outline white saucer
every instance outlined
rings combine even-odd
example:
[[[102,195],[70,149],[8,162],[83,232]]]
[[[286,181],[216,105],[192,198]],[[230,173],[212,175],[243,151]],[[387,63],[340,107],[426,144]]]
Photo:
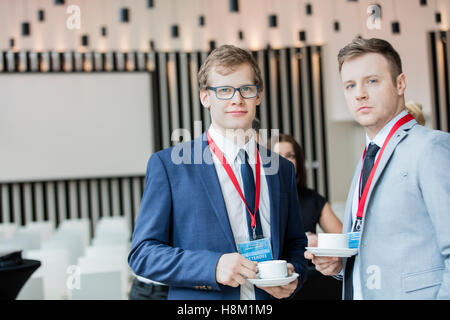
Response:
[[[336,249],[323,248],[313,247],[306,247],[307,250],[313,254],[317,256],[339,257],[350,257],[356,254],[357,254],[358,249],[356,248],[352,249],[348,248]]]
[[[282,278],[270,279],[247,279],[248,281],[256,286],[264,287],[271,286],[280,286],[285,285],[295,280],[299,275],[298,273],[294,273],[290,275],[290,276]]]

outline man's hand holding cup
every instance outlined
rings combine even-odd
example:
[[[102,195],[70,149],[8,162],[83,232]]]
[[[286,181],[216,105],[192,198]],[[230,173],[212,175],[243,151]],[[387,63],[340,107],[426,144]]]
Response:
[[[307,259],[312,261],[316,268],[316,270],[327,276],[332,276],[337,274],[343,269],[342,257],[316,256],[309,251],[305,251],[304,256]],[[322,233],[318,235],[318,248],[337,249],[348,248],[348,241],[347,234],[332,234]]]

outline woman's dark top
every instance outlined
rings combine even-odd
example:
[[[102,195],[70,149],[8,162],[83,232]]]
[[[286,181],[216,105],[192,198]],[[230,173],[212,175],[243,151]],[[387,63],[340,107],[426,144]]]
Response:
[[[322,210],[327,201],[326,199],[315,191],[304,187],[299,187],[298,189],[299,199],[302,215],[304,227],[304,232],[311,232],[316,233],[316,226],[319,221]]]

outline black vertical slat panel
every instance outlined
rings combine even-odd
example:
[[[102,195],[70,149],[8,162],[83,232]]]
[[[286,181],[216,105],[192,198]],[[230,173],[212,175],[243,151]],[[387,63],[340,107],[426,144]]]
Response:
[[[54,186],[54,190],[55,208],[55,213],[56,227],[58,227],[63,221],[63,219],[60,219],[60,204],[61,200],[59,196],[59,191],[58,182],[55,181]]]
[[[194,105],[193,100],[195,97],[195,99],[199,100],[199,92],[197,89],[197,93],[194,97],[193,92],[193,79],[191,76],[192,69],[191,60],[191,55],[187,53],[186,54],[186,58],[187,64],[186,69],[187,67],[186,73],[187,73],[186,77],[187,79],[186,88],[187,92],[189,108],[188,107],[189,112],[190,124],[189,124],[192,137],[192,139],[195,139],[194,124]]]
[[[307,47],[306,49],[308,52],[308,71],[309,91],[310,102],[309,109],[310,107],[311,126],[311,130],[312,156],[311,161],[312,159],[313,168],[312,168],[314,183],[314,189],[318,192],[318,179],[317,170],[314,166],[315,161],[317,161],[317,154],[316,150],[317,146],[317,138],[315,134],[316,129],[315,126],[315,113],[314,111],[315,107],[314,92],[314,88],[312,64],[313,63],[312,58],[311,47]]]
[[[287,93],[287,101],[289,113],[288,118],[288,123],[290,131],[289,134],[294,135],[294,116],[293,107],[294,107],[293,100],[292,86],[289,84],[292,83],[291,60],[291,52],[289,49],[285,49],[286,55],[286,70],[287,76],[286,74],[287,81],[286,85]]]
[[[178,124],[176,128],[173,129],[184,128],[183,123],[183,103],[188,103],[183,101],[182,86],[182,80],[180,68],[181,68],[180,61],[180,54],[178,51],[175,55],[175,64],[176,78],[174,82],[176,84],[177,104],[174,106],[177,111],[178,115]]]
[[[93,191],[96,193],[98,204],[98,210],[99,208],[98,214],[97,221],[101,218],[103,217],[104,207],[102,199],[101,188],[101,180],[99,179],[95,179],[96,181],[96,190]]]
[[[107,191],[108,197],[109,215],[111,217],[113,217],[114,214],[113,213],[114,206],[113,205],[113,200],[112,183],[112,179],[110,178],[104,180],[108,181],[107,182]]]
[[[155,66],[154,70],[150,72],[151,82],[151,87],[150,89],[152,93],[151,95],[152,99],[153,107],[153,122],[150,127],[153,128],[154,133],[153,133],[155,141],[154,140],[155,151],[161,150],[163,148],[162,135],[162,129],[160,120],[162,116],[160,110],[161,106],[160,97],[160,86],[159,79],[160,75],[159,70],[159,60],[154,52],[151,53],[152,57],[149,57],[149,59],[153,59]]]
[[[75,180],[76,193],[76,197],[77,209],[75,216],[76,219],[81,219],[82,217],[81,212],[82,210],[81,195],[80,180]]]
[[[159,106],[161,114],[161,118],[162,148],[166,148],[170,147],[170,134],[171,130],[170,125],[170,119],[169,110],[170,106],[169,103],[168,88],[167,65],[167,53],[158,53],[159,67],[159,78],[158,80],[160,84],[160,104]]]
[[[167,83],[168,92],[168,96],[170,115],[170,131],[169,135],[170,141],[170,145],[173,145],[174,143],[171,138],[172,132],[180,127],[179,89],[178,86],[178,54],[173,52],[168,54],[168,58],[166,63]]]
[[[9,184],[8,187],[8,191],[10,208],[9,216],[11,224],[12,223],[18,223],[15,218],[14,215],[14,208],[13,193],[13,189],[12,184]]]
[[[42,189],[43,201],[42,199],[43,207],[43,221],[50,221],[49,216],[48,209],[47,211],[48,206],[47,191],[47,182],[44,182],[43,185]]]
[[[126,216],[125,211],[125,209],[123,201],[123,193],[122,182],[123,178],[119,178],[118,181],[118,188],[119,206],[119,212],[120,216]]]
[[[271,108],[271,84],[272,86],[270,75],[270,67],[269,54],[268,50],[264,50],[262,54],[263,54],[264,68],[265,88],[264,93],[265,91],[265,105],[264,105],[266,112],[265,110],[267,117],[267,129],[274,129],[273,125],[272,124],[272,118],[270,110]]]
[[[432,73],[434,93],[434,109],[435,125],[435,129],[441,130],[440,106],[439,91],[438,73],[437,60],[436,36],[436,35],[433,31],[430,34],[430,44],[432,64]]]
[[[300,76],[299,72],[300,72],[299,66],[300,62],[300,58],[299,48],[291,48],[290,53],[290,65],[289,69],[291,82],[290,85],[290,94],[292,101],[292,120],[293,136],[300,145],[302,136],[301,131],[301,95]]]
[[[275,81],[274,85],[272,82],[272,96],[270,111],[271,109],[272,127],[274,129],[280,129],[280,132],[284,132],[283,124],[280,118],[280,110],[282,102],[281,101],[281,89],[280,68],[280,51],[271,49],[273,61],[270,63],[273,63],[273,70],[270,71],[276,73],[271,75],[271,80]]]
[[[6,213],[4,212],[3,203],[2,186],[0,183],[0,225],[1,223],[5,223],[8,221],[4,221],[4,214],[6,217]]]
[[[326,199],[330,199],[330,195],[328,177],[328,169],[327,140],[326,129],[327,125],[325,111],[326,113],[326,109],[324,105],[324,99],[323,76],[323,72],[322,67],[323,69],[322,58],[322,51],[321,47],[317,47],[317,52],[319,56],[318,63],[319,61],[319,83],[320,99],[319,103],[321,111],[321,116],[320,123],[321,121],[322,140],[320,144],[322,148],[323,156],[323,163],[322,167],[324,171],[324,182],[323,180],[325,194],[324,195]]]
[[[441,39],[443,50],[443,59],[444,61],[443,68],[445,84],[443,89],[441,90],[444,90],[446,103],[445,104],[445,117],[447,132],[450,132],[450,94],[449,71],[448,44],[448,38],[450,38],[445,36],[449,33],[443,32],[441,32]]]
[[[280,122],[282,127],[282,132],[286,134],[292,134],[292,127],[290,124],[290,119],[292,119],[291,111],[291,105],[289,101],[289,89],[288,66],[288,61],[289,57],[288,50],[290,50],[285,48],[278,51],[278,66],[277,75],[279,79],[279,84],[278,95],[279,99],[278,112],[280,118]]]
[[[91,186],[90,180],[87,180],[87,190],[88,212],[87,210],[88,215],[87,215],[90,222],[90,233],[93,237],[94,235],[94,220],[92,207],[93,205],[92,201]]]
[[[194,139],[201,135],[203,131],[203,119],[202,121],[203,113],[203,106],[200,100],[199,93],[198,75],[199,67],[199,52],[194,52],[189,54],[189,72],[190,86],[189,88],[191,109],[192,113],[192,119],[193,137]],[[200,122],[200,126],[197,124]]]
[[[185,53],[179,53],[178,56],[179,60],[178,67],[178,77],[179,99],[180,116],[181,122],[181,127],[188,131],[190,134],[192,140],[193,138],[193,129],[191,117],[192,113],[191,98],[191,93],[190,76],[189,54]]]
[[[267,112],[267,108],[268,108],[267,104],[266,95],[267,87],[267,83],[265,71],[264,55],[264,51],[263,50],[259,50],[254,53],[255,56],[261,72],[261,76],[263,83],[263,90],[261,93],[261,103],[257,109],[258,109],[258,113],[259,119],[261,123],[261,128],[266,129],[270,127],[268,123]]]
[[[129,197],[131,204],[131,215],[132,219],[130,219],[134,222],[136,219],[138,215],[138,208],[136,208],[134,201],[134,193],[133,180],[131,177],[129,180]]]
[[[27,221],[26,222],[25,206],[24,191],[24,187],[22,183],[20,183],[19,186],[19,194],[18,194],[20,205],[20,216],[21,222],[20,220],[20,225],[23,226],[25,225]]]
[[[69,192],[68,181],[64,181],[64,185],[65,203],[65,209],[64,207],[65,213],[65,219],[70,219],[70,201],[71,201]]]
[[[30,187],[31,195],[31,201],[32,221],[34,221],[34,222],[38,221],[37,217],[35,196],[36,192],[35,191],[35,187],[36,183],[31,183],[31,189]],[[31,221],[27,221],[28,224]]]

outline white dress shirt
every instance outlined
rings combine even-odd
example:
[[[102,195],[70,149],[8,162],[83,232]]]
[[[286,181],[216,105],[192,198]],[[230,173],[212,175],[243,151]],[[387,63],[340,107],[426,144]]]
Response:
[[[235,241],[236,245],[239,243],[249,241],[250,238],[247,225],[247,215],[249,214],[244,203],[238,193],[224,168],[217,157],[212,152],[214,163],[218,177],[226,207],[229,220]],[[211,137],[222,152],[232,169],[244,195],[244,187],[242,181],[240,166],[242,162],[238,154],[242,148],[247,152],[249,159],[249,163],[252,168],[255,177],[255,141],[253,137],[244,146],[240,147],[222,135],[211,125],[209,131]],[[262,177],[261,182],[261,188],[259,210],[261,225],[264,237],[270,237],[270,203],[268,187],[266,179]],[[240,296],[241,300],[255,300],[255,295],[254,286],[247,280],[245,284],[240,286]],[[262,165],[261,175],[264,176],[264,169]]]
[[[366,149],[371,142],[379,146],[381,149],[390,131],[398,120],[404,116],[407,115],[407,111],[402,111],[382,128],[372,140],[366,135]],[[359,259],[359,255],[356,255],[353,271],[353,300],[363,300],[361,285]],[[361,172],[358,179],[358,184],[355,188],[352,205],[352,221],[351,225],[353,226],[353,221],[355,221],[358,208],[359,200],[359,189],[361,176]],[[378,150],[375,160],[375,162],[379,155],[379,151]]]

